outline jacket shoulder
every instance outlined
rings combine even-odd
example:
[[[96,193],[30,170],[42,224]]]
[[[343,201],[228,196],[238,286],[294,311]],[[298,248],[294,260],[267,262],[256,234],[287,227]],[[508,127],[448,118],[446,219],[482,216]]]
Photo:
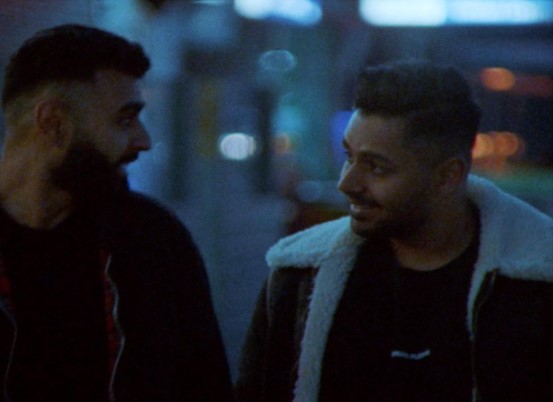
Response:
[[[165,216],[168,219],[178,219],[169,209],[156,200],[144,194],[135,192],[130,192],[130,193],[123,205],[127,213],[134,213],[148,216],[149,215]]]
[[[479,253],[479,265],[485,266],[491,269],[499,267],[502,274],[514,278],[553,281],[553,219],[521,200],[504,192],[484,179],[475,177],[471,177],[469,184],[469,193],[472,199],[477,205],[480,212],[481,228],[481,245]]]
[[[282,239],[269,249],[266,258],[268,264],[272,270],[288,267],[301,268],[318,267],[325,259],[339,251],[345,249],[352,249],[362,242],[362,239],[351,231],[349,216],[320,224],[286,237]]]
[[[139,227],[151,230],[158,228],[165,230],[186,230],[184,223],[179,218],[176,214],[158,201],[141,193],[131,192],[122,204],[120,210],[125,223],[130,223]]]
[[[112,240],[119,244],[135,244],[135,247],[143,247],[148,250],[154,247],[162,248],[167,251],[173,253],[177,250],[183,248],[187,250],[191,248],[193,253],[197,252],[195,243],[189,231],[182,221],[170,210],[157,201],[143,194],[132,192],[119,205],[117,217],[112,218],[111,225],[112,229],[111,236]]]

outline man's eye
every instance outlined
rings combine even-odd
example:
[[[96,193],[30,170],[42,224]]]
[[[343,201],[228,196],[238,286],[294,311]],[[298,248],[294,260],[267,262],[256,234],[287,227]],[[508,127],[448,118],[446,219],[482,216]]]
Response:
[[[371,164],[371,171],[374,175],[379,176],[383,176],[389,174],[391,171],[392,170],[388,167],[375,164]]]

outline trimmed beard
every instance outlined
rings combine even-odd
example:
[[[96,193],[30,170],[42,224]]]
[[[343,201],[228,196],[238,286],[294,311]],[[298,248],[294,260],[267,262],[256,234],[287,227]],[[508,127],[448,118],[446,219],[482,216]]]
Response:
[[[71,147],[62,163],[51,171],[51,178],[55,186],[69,193],[76,208],[95,213],[109,210],[115,200],[128,192],[128,186],[126,178],[117,173],[117,165],[111,164],[106,157],[91,144],[87,142],[79,142]]]

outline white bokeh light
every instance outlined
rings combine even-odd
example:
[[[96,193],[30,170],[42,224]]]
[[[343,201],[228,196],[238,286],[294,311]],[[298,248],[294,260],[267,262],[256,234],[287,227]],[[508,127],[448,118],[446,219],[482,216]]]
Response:
[[[246,160],[254,155],[257,147],[256,141],[254,137],[250,135],[242,133],[230,133],[221,135],[219,142],[219,153],[226,159],[240,161]]]
[[[234,0],[234,7],[237,13],[245,18],[262,19],[272,17],[285,19],[303,25],[311,25],[320,21],[322,17],[322,10],[317,1],[313,0]]]

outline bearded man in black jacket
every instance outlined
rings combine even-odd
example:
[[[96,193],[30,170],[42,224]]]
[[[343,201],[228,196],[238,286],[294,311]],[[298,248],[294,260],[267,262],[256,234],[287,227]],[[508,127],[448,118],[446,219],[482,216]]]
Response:
[[[0,170],[0,401],[157,401],[228,401],[232,399],[229,373],[223,345],[211,301],[208,281],[202,259],[188,231],[175,216],[153,201],[127,189],[125,166],[151,147],[150,138],[138,117],[144,103],[138,83],[149,68],[150,62],[140,46],[121,37],[95,28],[76,25],[63,25],[39,32],[31,38],[12,56],[5,75],[2,103],[7,129]]]

